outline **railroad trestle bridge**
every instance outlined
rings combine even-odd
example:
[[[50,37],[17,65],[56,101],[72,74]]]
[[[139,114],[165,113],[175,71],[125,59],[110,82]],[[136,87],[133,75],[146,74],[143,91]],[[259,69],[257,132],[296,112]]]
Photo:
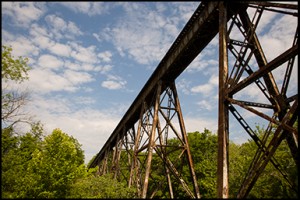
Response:
[[[257,144],[257,151],[246,176],[240,188],[237,198],[246,198],[256,181],[266,166],[270,162],[286,177],[284,172],[273,156],[281,141],[286,140],[293,159],[299,169],[298,131],[294,126],[298,119],[298,91],[288,91],[293,68],[298,69],[298,27],[294,27],[294,36],[293,40],[287,49],[268,62],[257,33],[257,27],[262,20],[265,12],[287,15],[298,19],[298,4],[278,3],[263,1],[215,1],[205,1],[200,3],[198,7],[125,114],[89,167],[99,166],[98,175],[110,173],[119,180],[126,180],[129,187],[133,186],[137,188],[139,197],[144,198],[152,198],[163,183],[168,186],[170,198],[175,198],[174,191],[178,186],[191,198],[201,198],[199,187],[188,142],[181,108],[176,88],[175,80],[218,34],[219,66],[218,135],[217,184],[218,198],[228,198],[229,194],[228,182],[229,170],[228,148],[229,136],[229,112],[243,129]],[[238,109],[244,109],[254,114],[259,119],[267,120],[268,126],[265,131],[263,139],[259,138]],[[241,92],[246,91],[252,86],[265,97],[267,103],[249,101],[237,98]],[[161,160],[164,166],[164,180],[156,180],[151,171],[157,159]],[[284,72],[279,82],[274,78],[273,73],[279,67],[283,68]],[[182,165],[188,166],[190,176],[187,180],[181,175]],[[170,158],[170,153],[178,151],[179,157],[175,160]],[[177,138],[179,143],[168,142],[171,136]],[[262,109],[269,110],[265,114]],[[251,7],[252,13],[247,12]],[[150,187],[149,182],[154,183]],[[293,183],[289,184],[294,187]]]

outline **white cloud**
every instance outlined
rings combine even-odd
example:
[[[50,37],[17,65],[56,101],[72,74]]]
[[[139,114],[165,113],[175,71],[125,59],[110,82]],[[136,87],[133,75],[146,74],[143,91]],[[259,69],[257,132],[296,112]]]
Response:
[[[213,72],[219,66],[218,57],[218,51],[216,46],[212,45],[208,45],[192,62],[188,67],[186,71],[189,73],[201,72],[202,73],[205,75],[207,75]]]
[[[86,72],[81,72],[69,70],[65,70],[64,73],[64,77],[72,83],[72,85],[78,85],[84,83],[90,82],[94,80],[91,75],[92,74],[90,74]]]
[[[169,17],[165,17],[164,9],[162,7],[158,7],[159,9],[154,11],[149,9],[146,4],[139,2],[135,2],[131,3],[123,3],[121,4],[126,12],[126,15],[111,27],[106,27],[98,34],[93,35],[100,40],[99,38],[109,41],[112,41],[121,56],[124,56],[126,52],[130,58],[141,64],[150,65],[157,64],[157,62],[161,60],[177,36],[180,30],[178,26],[179,19],[178,15],[183,13],[177,13]],[[189,11],[185,10],[190,16],[195,8],[190,7]],[[173,4],[169,5],[173,7]]]
[[[11,45],[13,50],[12,55],[18,57],[20,56],[25,57],[36,56],[39,54],[39,50],[38,47],[29,40],[26,38],[22,36],[18,37],[15,37],[14,40],[5,42],[6,45]]]
[[[7,31],[3,29],[1,31],[1,37],[2,35],[1,40],[2,40],[2,44],[6,41],[10,41],[14,40],[15,36]]]
[[[98,42],[102,42],[102,40],[99,34],[95,33],[91,34],[95,37]]]
[[[62,61],[56,57],[48,54],[44,54],[46,55],[41,55],[38,60],[38,62],[39,66],[53,70],[58,70],[59,68],[63,67],[63,61]]]
[[[111,62],[112,53],[109,51],[105,51],[100,53],[99,52],[98,57],[102,60],[104,61],[102,62]]]
[[[13,21],[14,25],[21,26],[26,28],[27,27],[33,22],[39,20],[40,18],[45,12],[44,2],[1,2],[2,11],[2,15],[6,15],[10,16]]]
[[[196,86],[191,88],[191,92],[200,93],[204,94],[209,95],[213,89],[213,85],[209,83],[205,84],[204,84]]]
[[[210,100],[211,101],[204,100],[200,100],[202,101],[197,102],[197,105],[199,105],[201,109],[202,110],[206,110],[210,111],[214,108],[215,108],[216,105],[214,101]]]
[[[53,48],[51,48],[52,46],[55,42],[53,41],[48,37],[40,35],[41,36],[37,36],[33,38],[32,39],[33,43],[36,43],[34,44],[38,46],[42,49],[46,49],[53,50]]]
[[[77,13],[81,13],[86,14],[90,16],[96,15],[100,15],[108,12],[108,10],[110,7],[110,6],[114,5],[113,3],[109,2],[110,3],[106,2],[60,2],[58,3],[66,7]]]
[[[77,104],[90,105],[96,103],[96,100],[94,98],[83,96],[79,96],[81,97],[78,97],[74,99],[76,103]]]
[[[286,16],[282,16],[282,17],[274,21],[274,24],[269,28],[268,32],[264,33],[265,34],[260,37],[261,44],[268,61],[270,61],[291,47],[295,33],[297,26],[298,17]]]
[[[184,120],[185,125],[187,133],[188,132],[193,132],[197,131],[201,132],[205,130],[203,129],[207,129],[211,131],[213,132],[211,133],[216,133],[217,131],[218,123],[218,119],[216,118],[212,119],[208,118],[197,118],[185,117]]]
[[[70,46],[64,44],[58,43],[53,44],[55,45],[50,46],[48,50],[52,53],[56,55],[61,56],[69,57],[70,54],[72,50]]]
[[[269,31],[269,26],[275,22],[274,17],[275,19],[276,14],[275,12],[271,12],[266,10],[265,9],[260,20],[258,26],[256,30],[256,33],[259,35],[266,31]],[[252,19],[256,11],[256,9],[254,8],[250,8],[248,9],[249,17]],[[257,17],[256,18],[257,20]]]
[[[84,88],[80,85],[94,81],[94,79],[91,74],[90,74],[86,72],[81,72],[70,70],[68,69],[61,73],[55,72],[54,72],[48,67],[54,67],[52,66],[47,66],[48,68],[33,68],[33,69],[29,71],[29,75],[30,79],[26,82],[23,84],[31,90],[31,91],[36,92],[42,94],[44,94],[56,91],[63,91],[74,92],[81,88]],[[54,64],[52,65],[55,65],[55,61]]]
[[[218,79],[218,75],[215,75],[213,74],[208,81],[209,82],[201,85],[195,86],[191,88],[191,92],[198,93],[200,93],[204,95],[205,96],[211,96],[214,91],[218,85],[219,80]]]
[[[37,23],[33,23],[28,31],[29,31],[30,35],[35,36],[40,36],[53,37],[53,34],[44,27],[42,27],[38,24]]]
[[[113,66],[109,65],[105,65],[103,66],[99,66],[95,67],[95,71],[99,71],[103,74],[105,74],[110,71],[112,70]]]
[[[30,38],[34,44],[42,49],[48,49],[55,44],[55,41],[52,39],[51,39],[53,36],[53,34],[49,32],[46,28],[39,26],[41,25],[36,24],[32,24],[30,29],[29,30]]]
[[[180,79],[176,84],[177,89],[181,91],[185,94],[187,95],[190,94],[190,87],[191,81],[187,81],[186,79]]]
[[[97,58],[96,47],[92,45],[93,46],[85,47],[84,47],[74,42],[70,42],[70,45],[72,48],[73,49],[70,55],[76,60],[81,62],[88,63],[95,63],[97,62]]]
[[[47,93],[49,93],[55,91],[68,91],[72,92],[76,91],[77,88],[68,81],[65,77],[60,74],[55,73],[49,69],[45,69],[35,68],[31,70],[28,72],[30,78],[28,82],[24,83],[29,85],[28,86],[32,91],[37,92],[42,94]]]
[[[113,90],[120,89],[124,87],[125,87],[125,86],[127,82],[121,78],[122,77],[112,75],[108,75],[107,80],[102,82],[101,85],[102,87]]]
[[[107,88],[112,90],[119,89],[123,87],[122,83],[116,81],[110,80],[105,80],[107,81],[103,81],[101,85],[102,87]]]
[[[53,33],[56,38],[56,39],[67,38],[72,39],[76,36],[82,35],[83,34],[74,22],[69,21],[67,22],[63,19],[55,15],[47,15],[45,18],[46,22],[49,24],[51,33]]]

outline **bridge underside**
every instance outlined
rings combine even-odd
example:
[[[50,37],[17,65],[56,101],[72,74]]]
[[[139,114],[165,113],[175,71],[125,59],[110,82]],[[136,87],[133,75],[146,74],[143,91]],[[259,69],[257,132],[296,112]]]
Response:
[[[268,61],[261,45],[261,40],[258,36],[257,30],[264,18],[264,13],[271,13],[298,19],[298,5],[264,2],[249,2],[202,2],[198,7],[190,19],[115,129],[108,140],[92,162],[90,168],[99,166],[98,174],[111,173],[117,180],[126,180],[129,187],[136,187],[140,198],[152,198],[160,188],[167,187],[169,198],[176,198],[174,191],[178,190],[191,198],[200,198],[199,185],[194,168],[175,82],[176,79],[216,36],[218,36],[219,48],[219,102],[218,125],[218,169],[217,174],[218,198],[228,198],[229,194],[228,182],[229,168],[228,152],[229,132],[229,112],[233,118],[257,144],[257,151],[254,158],[237,195],[238,198],[245,198],[249,193],[266,166],[270,162],[282,174],[293,189],[297,192],[294,183],[288,179],[284,171],[274,156],[276,150],[282,141],[286,141],[295,163],[299,168],[298,139],[298,130],[294,127],[298,120],[298,91],[289,87],[293,69],[298,71],[298,27],[294,27],[294,38],[284,51]],[[244,116],[245,111],[254,114],[258,120],[266,120],[268,125],[262,138],[259,138]],[[255,91],[260,95],[257,101],[250,101],[243,94]],[[278,77],[277,69],[284,72]],[[163,179],[159,175],[163,173]]]

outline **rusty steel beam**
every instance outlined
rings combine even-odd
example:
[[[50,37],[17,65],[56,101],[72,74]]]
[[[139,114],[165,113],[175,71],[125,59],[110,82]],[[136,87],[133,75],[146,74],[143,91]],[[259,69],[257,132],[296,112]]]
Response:
[[[227,89],[226,81],[228,77],[228,65],[227,38],[228,40],[227,33],[227,10],[225,2],[220,2],[219,7],[219,101],[218,124],[218,155],[217,176],[218,198],[228,198],[229,194],[228,177],[229,168],[228,157],[229,134],[228,119],[228,104],[226,98],[228,94]]]
[[[240,20],[237,24],[239,29],[243,35],[245,40],[241,42],[230,39],[229,47],[239,64],[232,70],[240,70],[235,73],[234,77],[230,77],[226,86],[223,86],[227,89],[227,94],[223,94],[226,98],[228,102],[239,105],[240,107],[249,111],[269,121],[269,128],[274,124],[279,126],[270,140],[268,130],[264,134],[264,138],[268,138],[271,142],[266,144],[267,139],[262,142],[251,133],[250,128],[245,121],[242,122],[243,117],[235,115],[236,110],[231,106],[231,111],[243,127],[255,141],[258,147],[258,151],[254,158],[243,183],[237,196],[239,198],[246,198],[260,175],[269,161],[273,164],[278,171],[284,176],[285,174],[276,163],[275,158],[272,157],[280,143],[285,138],[295,161],[296,166],[299,166],[299,161],[298,144],[296,140],[298,132],[293,126],[297,118],[296,110],[298,109],[297,94],[293,95],[292,101],[286,97],[287,84],[288,84],[295,57],[298,55],[298,45],[297,40],[298,36],[298,32],[296,27],[295,39],[291,47],[271,61],[269,63],[265,56],[259,40],[255,32],[256,27],[264,10],[272,11],[284,14],[289,14],[293,16],[298,16],[297,12],[293,13],[276,9],[267,9],[264,7],[272,7],[290,9],[296,9],[298,5],[293,6],[285,4],[275,4],[267,2],[268,3],[257,3],[257,6],[248,5],[257,9],[259,16],[256,20],[251,21],[247,12],[243,10],[237,14]],[[254,82],[270,102],[273,112],[273,118],[264,113],[260,112],[252,107],[256,105],[262,105],[258,102],[252,102],[249,106],[244,103],[248,102],[236,100],[233,96],[244,90]],[[279,91],[278,86],[272,73],[277,68],[288,62],[281,93]],[[253,54],[257,65],[259,70],[253,71],[248,63]],[[240,81],[239,79],[245,70],[249,76]],[[241,51],[238,54],[232,45],[237,45],[241,47]],[[283,177],[287,180],[292,189],[297,192],[295,188],[295,184]],[[245,48],[251,51],[245,59]],[[293,100],[294,104],[291,108],[290,104]],[[263,81],[258,80],[262,77]],[[288,117],[292,116],[291,121]],[[230,37],[228,32],[228,37]]]
[[[154,115],[152,126],[151,135],[149,136],[148,151],[147,149],[148,154],[147,156],[145,176],[142,194],[142,198],[146,198],[147,196],[148,186],[148,182],[151,166],[152,157],[154,146],[155,148],[155,135],[158,122],[158,112],[160,100],[160,96],[162,84],[163,83],[159,82],[157,88],[157,92],[155,96]]]
[[[283,124],[293,125],[297,119],[298,115],[297,111],[298,109],[298,100],[297,98],[290,110],[287,112],[282,121],[282,124],[278,126],[274,133],[274,135],[268,146],[266,151],[269,153],[264,156],[260,157],[260,158],[253,167],[246,179],[242,185],[239,192],[237,196],[237,198],[245,198],[249,193],[259,176],[263,171],[266,166],[274,154],[276,150],[282,141],[285,137],[286,131],[283,130]]]

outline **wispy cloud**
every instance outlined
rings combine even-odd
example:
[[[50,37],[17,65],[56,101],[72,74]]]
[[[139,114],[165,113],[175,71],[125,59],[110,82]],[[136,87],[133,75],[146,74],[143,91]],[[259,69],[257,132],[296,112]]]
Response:
[[[114,3],[110,2],[75,2],[77,3],[71,2],[60,2],[58,3],[68,8],[77,13],[80,13],[85,14],[90,16],[99,15],[103,14],[108,12],[111,5],[114,5]]]
[[[63,61],[56,57],[48,54],[44,54],[46,55],[41,55],[38,60],[38,65],[43,68],[47,68],[51,70],[57,70],[63,67]]]
[[[107,80],[103,81],[101,84],[102,87],[113,90],[120,89],[124,87],[126,85],[127,81],[124,80],[120,77],[119,76],[109,75],[107,78]]]
[[[13,24],[19,26],[23,27],[27,27],[33,22],[38,20],[42,17],[46,10],[45,3],[43,2],[9,2],[3,1],[5,2],[1,2],[2,10],[2,14],[9,16],[13,22]]]
[[[215,90],[217,87],[219,83],[218,84],[219,79],[218,81],[218,75],[214,74],[210,77],[210,78],[207,83],[192,87],[191,90],[191,92],[198,93],[200,93],[205,96],[211,96],[211,95]]]
[[[56,39],[66,38],[70,38],[71,39],[75,37],[83,34],[79,28],[78,28],[74,22],[70,21],[66,21],[60,17],[59,17],[55,15],[47,15],[45,18],[46,21],[50,27],[50,29]]]
[[[171,16],[165,17],[164,8],[165,5],[160,4],[160,5],[153,9],[149,9],[144,3],[136,2],[128,3],[121,4],[125,11],[125,17],[121,18],[117,23],[106,27],[98,33],[94,33],[94,36],[100,41],[104,40],[108,41],[112,41],[115,47],[121,56],[127,55],[130,58],[141,64],[148,65],[156,64],[164,55],[166,53],[172,42],[178,35],[181,27],[178,27],[179,21],[182,17],[183,11],[176,13]],[[187,4],[181,4],[185,14],[191,16],[196,7],[189,6],[188,8],[183,6]]]

